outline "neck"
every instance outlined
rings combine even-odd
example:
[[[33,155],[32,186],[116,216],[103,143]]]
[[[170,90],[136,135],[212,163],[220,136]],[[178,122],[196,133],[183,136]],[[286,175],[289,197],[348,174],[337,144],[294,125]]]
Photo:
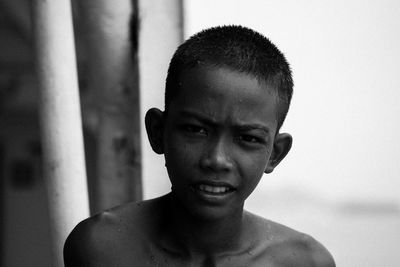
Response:
[[[195,216],[187,211],[172,194],[168,194],[169,205],[166,228],[166,232],[170,233],[169,239],[175,248],[192,255],[199,254],[211,256],[222,252],[226,253],[238,251],[245,245],[244,239],[243,207],[234,214],[223,218],[213,219],[203,219]]]

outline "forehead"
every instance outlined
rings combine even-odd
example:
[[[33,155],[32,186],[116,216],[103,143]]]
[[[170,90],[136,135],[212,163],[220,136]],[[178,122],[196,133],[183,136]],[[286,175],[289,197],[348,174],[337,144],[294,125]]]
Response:
[[[252,75],[233,70],[225,67],[198,67],[181,73],[178,93],[171,103],[170,108],[177,111],[184,109],[193,109],[215,119],[241,121],[239,120],[247,121],[251,119],[256,120],[263,120],[271,123],[276,122],[277,97],[274,89],[261,82]]]
[[[184,93],[190,93],[194,94],[203,88],[209,89],[228,86],[237,93],[252,93],[249,89],[256,88],[265,93],[270,97],[273,96],[277,96],[274,86],[270,85],[266,82],[259,79],[254,75],[236,70],[228,66],[216,66],[204,65],[182,71],[179,75],[178,95],[183,89],[188,91]],[[257,90],[253,90],[254,93]]]

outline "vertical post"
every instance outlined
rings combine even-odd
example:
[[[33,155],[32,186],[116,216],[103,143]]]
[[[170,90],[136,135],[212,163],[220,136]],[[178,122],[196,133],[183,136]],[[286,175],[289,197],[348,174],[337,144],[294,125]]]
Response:
[[[139,61],[140,83],[141,91],[140,98],[141,111],[143,115],[149,108],[154,107],[163,108],[164,103],[165,80],[167,73],[168,65],[171,58],[178,45],[182,42],[183,36],[183,0],[138,0],[139,4],[140,17],[139,46]],[[150,198],[158,196],[167,192],[170,188],[169,181],[164,164],[164,160],[163,156],[157,155],[152,151],[146,137],[142,146],[143,161],[143,174],[144,194],[145,198]],[[144,120],[142,120],[142,136],[146,136],[144,124]]]
[[[97,172],[96,179],[93,183],[95,187],[93,191],[94,197],[94,212],[106,209],[123,203],[142,199],[141,168],[140,128],[139,123],[140,117],[137,60],[136,55],[137,32],[136,23],[136,0],[86,0],[79,3],[82,10],[87,49],[88,88],[95,100],[95,108],[99,117],[96,133],[97,137]]]
[[[75,51],[70,0],[49,1],[39,0],[32,0],[32,13],[35,44],[36,67],[39,89],[39,110],[44,161],[44,173],[48,196],[48,200],[51,222],[51,228],[54,266],[63,266],[62,248],[67,235],[78,222],[89,215],[86,179],[86,171],[84,162],[83,143],[79,96],[77,78]]]
[[[4,244],[6,243],[5,240],[4,230],[5,222],[4,224],[5,208],[5,200],[6,202],[4,184],[5,180],[4,173],[4,157],[5,159],[4,146],[1,139],[0,141],[0,264],[3,263],[5,248]]]

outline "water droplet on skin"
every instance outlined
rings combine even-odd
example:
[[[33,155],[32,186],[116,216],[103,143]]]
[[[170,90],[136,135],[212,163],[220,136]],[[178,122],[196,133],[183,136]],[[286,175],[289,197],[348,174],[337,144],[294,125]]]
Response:
[[[155,263],[157,267],[158,265],[159,267],[159,263],[156,258],[152,253],[150,256],[151,261]]]

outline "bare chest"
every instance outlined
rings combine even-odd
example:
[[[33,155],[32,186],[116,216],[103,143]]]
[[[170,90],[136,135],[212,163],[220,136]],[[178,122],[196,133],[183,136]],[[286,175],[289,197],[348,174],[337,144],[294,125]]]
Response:
[[[208,256],[204,255],[188,255],[184,253],[177,252],[173,252],[147,244],[143,244],[132,246],[126,244],[123,246],[115,246],[111,249],[105,252],[104,259],[99,261],[100,265],[95,266],[142,266],[165,267],[163,266],[184,267],[233,267],[238,266],[258,267],[262,266],[271,267],[300,266],[314,266],[303,257],[297,257],[293,255],[278,253],[273,253],[274,251],[253,252],[249,251],[233,255]]]

